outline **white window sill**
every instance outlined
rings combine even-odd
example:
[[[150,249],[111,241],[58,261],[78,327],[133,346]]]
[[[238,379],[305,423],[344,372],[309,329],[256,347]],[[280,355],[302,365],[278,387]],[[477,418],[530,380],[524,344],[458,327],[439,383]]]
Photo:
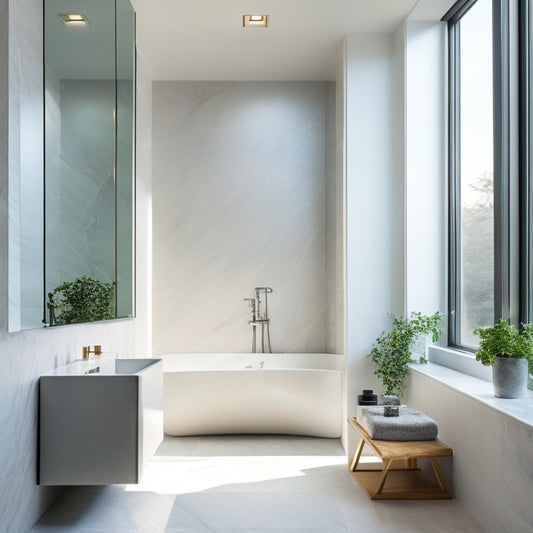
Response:
[[[429,363],[425,365],[410,365],[411,371],[427,376],[468,397],[473,398],[489,407],[533,428],[533,392],[528,390],[527,397],[523,399],[502,399],[494,397],[491,377],[489,381],[468,374],[463,371],[458,371],[436,362],[435,358],[440,361],[439,356],[435,357],[435,351],[453,351],[446,348],[430,347],[429,356]],[[472,355],[475,363],[485,369]],[[463,356],[460,352],[455,351],[455,355]],[[491,376],[491,368],[486,368],[489,372],[488,376]]]

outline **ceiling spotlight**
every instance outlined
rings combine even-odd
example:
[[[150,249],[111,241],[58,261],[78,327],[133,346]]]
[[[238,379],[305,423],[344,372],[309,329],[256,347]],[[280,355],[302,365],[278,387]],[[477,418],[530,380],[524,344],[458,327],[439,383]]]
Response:
[[[70,25],[85,25],[87,24],[87,20],[85,16],[81,14],[69,13],[65,14],[58,14],[59,17],[65,24]]]
[[[268,27],[269,19],[269,15],[243,15],[243,27]]]

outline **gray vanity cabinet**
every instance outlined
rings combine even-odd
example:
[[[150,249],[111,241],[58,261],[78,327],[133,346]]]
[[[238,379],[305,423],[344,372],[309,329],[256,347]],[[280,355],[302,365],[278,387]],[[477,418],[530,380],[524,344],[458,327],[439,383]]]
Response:
[[[163,409],[162,397],[163,386],[162,361],[158,359],[110,359],[104,360],[78,361],[42,376],[40,380],[39,484],[44,485],[97,485],[139,483],[144,467],[163,439]]]

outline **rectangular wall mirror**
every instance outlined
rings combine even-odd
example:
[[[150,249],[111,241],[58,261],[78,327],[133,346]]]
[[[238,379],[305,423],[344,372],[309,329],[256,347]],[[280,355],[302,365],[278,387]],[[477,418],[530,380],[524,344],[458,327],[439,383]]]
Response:
[[[134,316],[134,183],[135,69],[135,14],[128,0],[44,0],[44,77],[45,123],[44,166],[45,170],[44,205],[44,325],[52,326]]]

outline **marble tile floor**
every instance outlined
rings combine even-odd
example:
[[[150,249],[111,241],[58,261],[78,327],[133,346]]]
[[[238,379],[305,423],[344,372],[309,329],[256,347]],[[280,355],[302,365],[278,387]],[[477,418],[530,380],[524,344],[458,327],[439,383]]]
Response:
[[[70,488],[34,526],[30,533],[113,533],[296,532],[311,531],[327,533],[482,533],[486,530],[454,500],[419,501],[371,501],[348,473],[347,459],[338,440],[284,436],[208,436],[202,437],[166,438],[149,464],[139,485]]]

